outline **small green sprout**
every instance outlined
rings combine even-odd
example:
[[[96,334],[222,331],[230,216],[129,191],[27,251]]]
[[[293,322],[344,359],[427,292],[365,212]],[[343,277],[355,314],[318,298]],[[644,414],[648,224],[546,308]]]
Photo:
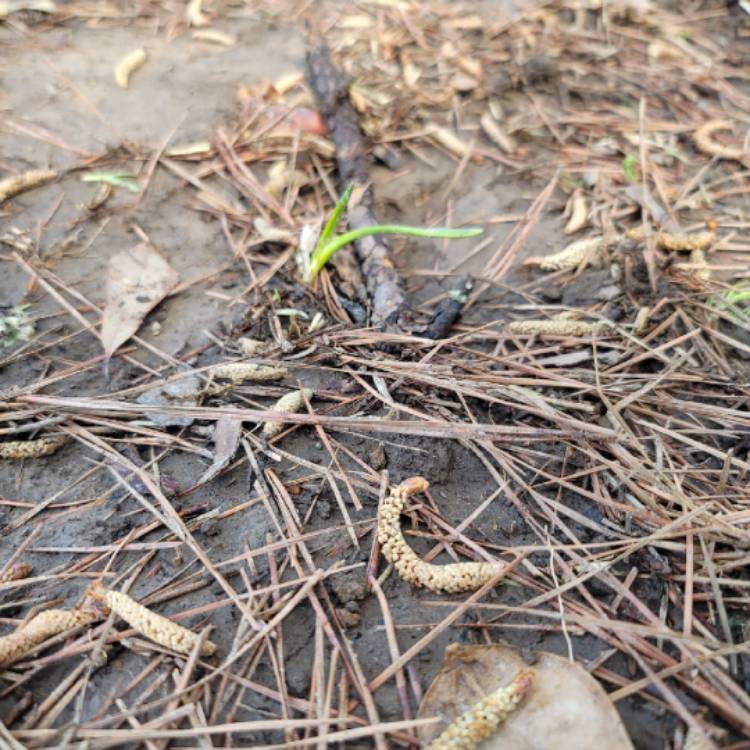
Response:
[[[635,155],[629,154],[623,159],[622,166],[623,173],[627,180],[632,183],[636,183],[640,181],[638,166],[638,161]]]
[[[740,288],[734,287],[724,292],[723,294],[715,296],[710,300],[709,305],[714,308],[720,311],[725,311],[738,320],[747,319],[750,315],[750,308],[741,304],[750,301],[750,288]]]
[[[136,181],[137,175],[129,171],[124,170],[114,171],[97,171],[84,174],[80,179],[85,182],[104,183],[116,188],[121,187],[131,192],[136,193],[140,191],[140,187]]]
[[[337,236],[334,233],[349,202],[354,186],[350,183],[337,203],[326,223],[314,248],[303,261],[305,282],[312,283],[322,269],[340,249],[366,236],[379,235],[393,235],[440,239],[460,239],[478,236],[484,231],[479,228],[456,229],[452,228],[428,228],[399,225],[378,225],[354,229]]]

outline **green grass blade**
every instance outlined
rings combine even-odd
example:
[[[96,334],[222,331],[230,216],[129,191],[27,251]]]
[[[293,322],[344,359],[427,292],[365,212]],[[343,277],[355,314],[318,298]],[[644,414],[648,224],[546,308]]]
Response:
[[[332,212],[321,233],[317,246],[316,251],[325,245],[333,234],[340,222],[342,216],[350,201],[354,186],[354,182],[349,184],[337,202]]]

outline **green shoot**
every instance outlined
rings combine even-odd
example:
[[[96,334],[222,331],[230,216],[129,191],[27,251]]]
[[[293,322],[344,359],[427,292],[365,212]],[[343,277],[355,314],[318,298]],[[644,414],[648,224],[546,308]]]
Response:
[[[134,179],[138,176],[131,172],[121,170],[119,171],[106,171],[90,172],[82,176],[81,180],[85,182],[105,183],[113,187],[120,187],[135,193],[140,192],[140,187]]]
[[[624,175],[629,182],[636,183],[640,181],[637,158],[632,153],[623,158],[622,167]]]
[[[337,203],[323,230],[315,248],[310,254],[307,266],[304,273],[306,283],[311,283],[322,269],[340,249],[366,236],[379,235],[393,235],[440,239],[459,239],[479,236],[483,230],[479,228],[456,229],[450,228],[427,228],[398,225],[380,225],[364,227],[349,231],[337,236],[332,236],[338,225],[351,197],[354,184],[350,184]]]
[[[316,249],[325,244],[330,238],[338,226],[342,216],[347,207],[354,189],[354,183],[350,183],[336,204],[332,212],[321,233]]]

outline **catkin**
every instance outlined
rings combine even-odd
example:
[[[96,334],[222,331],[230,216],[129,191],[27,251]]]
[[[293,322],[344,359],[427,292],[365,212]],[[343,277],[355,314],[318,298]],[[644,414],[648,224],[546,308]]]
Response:
[[[708,231],[693,233],[673,233],[661,231],[655,233],[654,238],[657,247],[663,250],[672,251],[683,251],[704,250],[709,247],[715,240],[715,233]],[[636,227],[627,231],[627,236],[631,239],[638,241],[642,241],[645,237],[645,233],[642,227]]]
[[[0,637],[0,666],[5,666],[18,660],[30,652],[37,646],[49,638],[81,625],[92,622],[98,618],[95,612],[86,610],[69,610],[51,609],[39,613],[21,626],[11,634]]]
[[[596,236],[575,241],[566,246],[563,250],[543,258],[539,262],[539,268],[544,271],[564,270],[578,267],[585,259],[596,264],[600,259],[601,254],[605,247],[605,242],[603,236]]]
[[[716,750],[716,745],[703,734],[690,727],[687,732],[687,735],[683,746],[683,750]]]
[[[0,204],[12,197],[23,192],[43,185],[51,181],[56,178],[58,173],[53,170],[30,170],[19,175],[0,180]]]
[[[484,740],[494,733],[499,725],[504,722],[510,713],[515,710],[532,688],[534,675],[529,671],[522,671],[517,674],[510,685],[500,688],[476,703],[447,727],[442,734],[428,746],[427,750],[474,750]]]
[[[0,584],[2,584],[18,580],[27,577],[32,570],[32,566],[28,563],[24,562],[13,564],[10,568],[0,575]]]
[[[478,589],[504,568],[502,563],[469,562],[439,565],[423,562],[407,544],[401,531],[400,516],[407,498],[413,494],[425,491],[429,485],[426,479],[419,477],[412,477],[391,490],[381,505],[378,521],[378,540],[383,554],[387,561],[393,564],[396,570],[404,580],[435,592],[455,593]]]
[[[304,388],[300,390],[291,392],[280,398],[272,407],[273,411],[288,413],[295,413],[301,410],[307,400],[311,399],[314,393],[312,389]],[[278,434],[283,428],[283,422],[275,421],[269,421],[264,424],[263,433],[268,439]]]
[[[126,622],[134,629],[149,639],[160,645],[183,654],[189,654],[196,644],[198,637],[195,633],[163,616],[153,612],[137,602],[126,594],[108,589],[100,584],[95,584],[91,590],[91,594],[95,599],[104,603],[114,613]],[[203,644],[201,651],[201,656],[211,656],[217,648],[213,642],[206,640]]]
[[[145,63],[147,58],[147,52],[142,48],[138,48],[125,55],[117,64],[114,70],[114,78],[117,85],[124,89],[128,89],[131,75]]]
[[[734,126],[732,122],[724,120],[711,120],[693,132],[693,138],[698,149],[703,153],[710,156],[728,160],[736,160],[740,161],[745,157],[749,155],[744,149],[730,146],[725,146],[717,142],[713,137],[714,133],[724,130],[732,130]]]
[[[67,436],[61,435],[41,438],[33,440],[23,441],[9,441],[0,443],[0,458],[5,459],[31,459],[38,458],[50,455],[56,452],[67,440]]]
[[[235,383],[240,383],[244,381],[261,382],[268,382],[281,379],[287,376],[288,372],[287,368],[278,366],[264,366],[253,363],[243,362],[236,362],[213,366],[209,371],[210,375],[217,378],[228,379]]]
[[[513,321],[507,325],[507,329],[511,334],[530,335],[537,334],[543,336],[574,336],[581,337],[593,334],[605,328],[606,324],[602,322],[589,322],[558,317],[547,320],[525,320]]]

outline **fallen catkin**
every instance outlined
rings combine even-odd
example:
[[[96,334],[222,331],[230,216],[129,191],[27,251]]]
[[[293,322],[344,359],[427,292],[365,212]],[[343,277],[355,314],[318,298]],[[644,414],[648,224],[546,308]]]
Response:
[[[539,268],[544,271],[566,270],[576,268],[585,260],[595,263],[599,262],[601,254],[605,247],[605,242],[603,236],[596,236],[575,241],[566,246],[563,250],[548,256],[539,259]]]
[[[228,379],[235,383],[240,383],[244,381],[261,382],[268,382],[278,380],[287,376],[288,372],[287,368],[278,366],[266,366],[245,362],[233,362],[212,367],[207,373],[215,378]]]
[[[732,122],[724,120],[712,120],[699,127],[693,134],[693,138],[699,151],[710,156],[728,160],[735,160],[740,161],[745,157],[750,155],[747,151],[741,148],[729,146],[725,146],[715,140],[713,136],[716,132],[724,130],[732,130],[734,126]]]
[[[425,491],[429,485],[426,479],[419,477],[412,477],[391,490],[381,505],[378,521],[378,540],[381,545],[381,551],[388,562],[392,563],[403,580],[436,592],[456,593],[478,589],[505,568],[503,563],[468,562],[440,565],[435,565],[422,561],[407,544],[401,531],[400,516],[407,498],[413,494]]]
[[[683,746],[683,750],[716,750],[716,745],[705,735],[691,727],[687,730],[687,735]]]
[[[21,626],[11,634],[0,637],[0,666],[5,666],[18,660],[30,652],[37,646],[49,638],[81,625],[90,623],[97,619],[96,612],[85,610],[69,610],[51,609],[39,613]]]
[[[303,389],[291,392],[280,398],[272,407],[273,411],[288,413],[296,413],[302,409],[306,401],[311,399],[314,394],[313,390],[308,388]],[[264,424],[263,433],[269,439],[282,431],[284,422],[278,421],[269,421]]]
[[[426,750],[474,750],[484,740],[494,733],[498,727],[512,711],[516,709],[532,688],[534,675],[529,671],[522,671],[517,674],[510,685],[500,688],[478,702],[448,726],[442,734],[428,746]]]
[[[16,176],[10,177],[0,180],[0,203],[14,196],[26,191],[43,185],[55,179],[59,174],[53,170],[31,170]]]
[[[24,562],[13,564],[10,568],[0,575],[0,584],[2,584],[18,580],[27,577],[32,570],[32,566],[28,563]]]
[[[0,458],[16,460],[40,458],[55,453],[67,440],[67,436],[62,435],[60,436],[53,436],[25,441],[9,441],[0,443]]]
[[[175,623],[163,616],[153,612],[135,601],[126,594],[108,589],[97,583],[91,588],[91,596],[98,601],[102,602],[114,613],[141,634],[160,645],[183,654],[190,654],[198,639],[198,635],[184,627]],[[216,651],[216,645],[210,641],[205,641],[200,652],[202,656],[210,656]]]
[[[704,250],[710,246],[715,241],[716,237],[714,232],[708,231],[693,233],[675,233],[660,231],[654,234],[655,243],[658,248],[669,251],[685,251]],[[630,239],[641,241],[645,239],[645,233],[642,227],[636,227],[627,231],[627,235]]]
[[[607,324],[600,322],[589,322],[559,317],[546,320],[525,320],[513,321],[506,326],[509,333],[523,335],[560,336],[575,336],[580,337],[587,336],[605,329]]]

